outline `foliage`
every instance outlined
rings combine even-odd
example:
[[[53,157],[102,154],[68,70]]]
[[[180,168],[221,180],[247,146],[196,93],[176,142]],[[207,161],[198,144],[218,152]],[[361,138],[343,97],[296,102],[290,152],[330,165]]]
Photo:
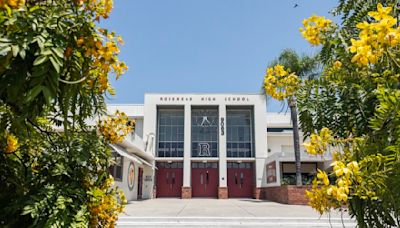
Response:
[[[264,92],[273,98],[281,101],[286,99],[291,112],[291,118],[293,125],[293,138],[295,155],[296,175],[296,182],[297,186],[301,186],[303,184],[301,170],[300,152],[299,133],[299,127],[297,118],[298,114],[297,113],[296,94],[300,84],[300,78],[305,77],[311,79],[318,75],[317,71],[318,65],[318,60],[316,57],[302,56],[301,57],[294,51],[290,49],[285,49],[280,55],[277,60],[273,61],[268,68],[264,77]]]
[[[334,25],[335,30],[326,37],[320,54],[324,67],[321,78],[304,81],[297,93],[301,125],[306,137],[310,136],[317,139],[314,133],[328,128],[331,136],[330,140],[315,140],[307,146],[307,150],[313,154],[319,154],[331,147],[335,150],[332,166],[333,172],[329,174],[322,171],[313,182],[313,188],[308,194],[312,206],[322,214],[333,209],[349,208],[351,215],[356,217],[359,227],[383,227],[400,226],[400,194],[398,190],[400,186],[400,114],[400,88],[399,61],[400,53],[398,47],[400,36],[397,19],[400,11],[395,7],[398,1],[374,1],[340,0],[337,8],[333,11],[334,15],[342,15],[342,26]]]
[[[327,128],[322,128],[319,134],[312,133],[310,137],[310,142],[307,142],[303,144],[308,153],[314,155],[320,155],[326,152],[328,148],[329,144],[331,144],[332,138],[330,130]]]
[[[276,99],[281,101],[282,100],[294,95],[294,93],[297,89],[299,81],[298,77],[293,73],[289,74],[284,68],[283,66],[278,64],[273,67],[267,69],[267,73],[265,77],[264,84],[264,88],[267,94]]]
[[[331,20],[325,18],[325,17],[313,15],[309,18],[303,20],[303,24],[304,28],[301,28],[300,31],[303,37],[307,40],[313,45],[317,46],[325,42],[327,35],[333,28],[332,29],[332,24],[333,24]]]
[[[121,112],[117,110],[114,116],[109,116],[105,119],[99,121],[98,126],[100,133],[104,136],[107,141],[113,144],[117,143],[122,142],[125,137],[129,132],[133,131],[134,125],[135,124],[134,120],[129,121],[129,120],[125,113]]]
[[[118,215],[123,208],[124,198],[120,191],[112,187],[112,179],[109,175],[108,168],[112,162],[108,145],[110,141],[98,133],[97,129],[87,124],[87,120],[97,118],[105,113],[105,92],[114,93],[108,81],[111,74],[118,78],[127,69],[126,65],[118,60],[119,45],[123,40],[112,32],[98,27],[97,22],[103,18],[107,18],[112,8],[112,0],[80,0],[76,1],[62,0],[57,1],[47,0],[36,1],[30,0],[0,0],[0,85],[0,125],[2,130],[0,134],[0,180],[2,184],[0,188],[0,223],[7,227],[79,227],[96,226],[113,227]]]

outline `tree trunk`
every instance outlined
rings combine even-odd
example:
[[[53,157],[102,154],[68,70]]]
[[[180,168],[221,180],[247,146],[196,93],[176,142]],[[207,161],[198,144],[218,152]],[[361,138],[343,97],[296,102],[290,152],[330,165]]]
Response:
[[[293,96],[288,99],[288,104],[290,108],[293,127],[293,133],[294,149],[295,155],[296,175],[296,185],[298,186],[302,186],[301,165],[300,155],[299,134],[299,128],[297,114],[297,105],[296,98],[297,97]]]

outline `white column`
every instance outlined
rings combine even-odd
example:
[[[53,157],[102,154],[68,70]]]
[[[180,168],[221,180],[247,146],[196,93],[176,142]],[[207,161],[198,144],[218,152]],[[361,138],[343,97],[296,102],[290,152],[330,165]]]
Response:
[[[184,166],[183,173],[183,187],[190,187],[191,185],[191,160],[190,162],[191,154],[191,105],[187,103],[184,107],[184,161],[183,168]]]
[[[219,187],[227,187],[227,168],[226,147],[226,105],[222,104],[220,105],[219,106]]]
[[[256,168],[256,186],[257,188],[266,186],[266,180],[265,176],[266,172],[266,159],[268,155],[267,148],[268,148],[267,143],[267,134],[266,111],[266,106],[264,100],[260,100],[259,102],[254,105],[254,130],[255,146]]]

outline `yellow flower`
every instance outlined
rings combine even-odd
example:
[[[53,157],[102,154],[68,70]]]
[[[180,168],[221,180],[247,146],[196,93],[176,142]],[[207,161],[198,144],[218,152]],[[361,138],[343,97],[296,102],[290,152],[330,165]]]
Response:
[[[7,135],[6,133],[6,138],[7,144],[5,149],[5,153],[11,153],[15,151],[19,148],[18,141],[18,139],[12,134],[8,133]]]
[[[347,168],[355,174],[357,174],[359,171],[359,167],[358,163],[359,162],[353,161],[347,164]]]
[[[330,186],[327,190],[327,195],[331,196],[331,195],[335,197],[336,197],[338,188],[335,186]]]
[[[336,71],[337,70],[341,68],[342,64],[341,62],[337,60],[337,61],[334,62],[333,67]]]
[[[18,9],[22,7],[25,3],[25,0],[7,0],[7,5],[12,8],[14,9]],[[2,5],[3,4],[5,4],[4,2],[6,1],[4,0],[3,1]],[[1,6],[1,3],[0,5]]]
[[[80,46],[85,42],[83,37],[80,37],[76,42],[78,46]]]
[[[124,42],[121,36],[118,36],[117,38],[118,42],[122,45],[124,44]]]
[[[381,3],[378,3],[377,7],[377,11],[371,12],[368,13],[368,15],[372,17],[376,20],[380,20],[384,19],[391,13],[392,9],[392,7],[383,7]]]
[[[308,153],[314,155],[321,155],[325,153],[327,151],[328,147],[332,140],[331,131],[327,128],[323,127],[325,128],[322,128],[319,134],[312,133],[310,137],[310,142],[307,142],[303,143],[303,145]]]
[[[318,170],[317,178],[321,180],[323,181],[321,182],[323,182],[325,186],[329,186],[330,183],[327,175],[324,171]]]
[[[377,6],[377,11],[370,12],[367,14],[377,21],[369,23],[365,21],[357,24],[357,28],[361,30],[357,39],[351,39],[351,44],[352,44],[349,48],[350,52],[355,54],[352,59],[352,62],[356,63],[361,66],[366,66],[370,64],[374,64],[378,62],[379,58],[386,52],[388,48],[395,47],[400,43],[400,30],[397,26],[397,19],[390,15],[392,8],[390,7],[383,7],[380,3]]]
[[[300,31],[303,37],[312,44],[312,45],[317,46],[324,42],[326,34],[329,31],[333,28],[331,20],[325,18],[325,17],[313,15],[309,18],[303,20],[303,24],[304,28],[300,28]]]
[[[117,111],[116,112],[114,116],[110,116],[105,119],[98,122],[98,126],[100,133],[104,136],[106,140],[113,144],[118,143],[123,141],[126,135],[127,135],[132,131],[134,130],[134,124],[135,124],[134,120],[129,120],[125,113]]]
[[[297,89],[299,85],[300,81],[296,74],[287,72],[282,65],[277,64],[273,67],[267,69],[266,74],[264,78],[264,89],[266,93],[275,99],[282,100],[288,97],[293,96]]]

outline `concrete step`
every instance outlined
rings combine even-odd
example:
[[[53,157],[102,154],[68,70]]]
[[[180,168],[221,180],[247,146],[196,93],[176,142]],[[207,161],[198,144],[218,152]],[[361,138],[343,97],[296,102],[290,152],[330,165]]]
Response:
[[[329,219],[325,218],[290,217],[289,217],[144,217],[120,216],[116,227],[283,227],[356,227],[355,221],[348,218],[340,219],[342,218],[333,218]]]

